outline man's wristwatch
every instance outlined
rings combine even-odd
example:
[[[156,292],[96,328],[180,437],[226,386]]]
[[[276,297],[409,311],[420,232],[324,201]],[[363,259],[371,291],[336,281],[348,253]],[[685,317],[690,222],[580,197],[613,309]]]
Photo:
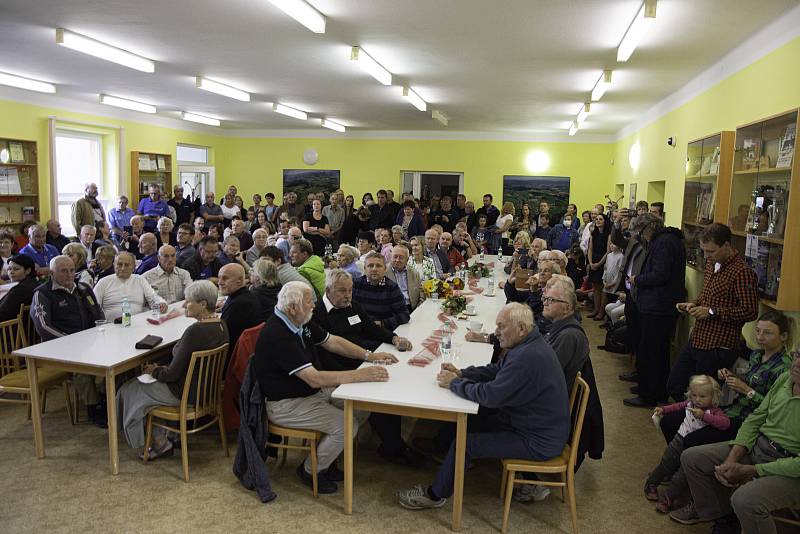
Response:
[[[746,395],[747,398],[752,400],[756,392],[754,389],[751,389]]]
[[[369,357],[372,353],[372,351],[367,350],[364,354],[363,358],[365,362],[366,361],[369,361]]]

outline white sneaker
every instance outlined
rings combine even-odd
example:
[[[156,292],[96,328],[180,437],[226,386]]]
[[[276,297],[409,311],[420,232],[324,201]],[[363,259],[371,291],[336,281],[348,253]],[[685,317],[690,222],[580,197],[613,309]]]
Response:
[[[446,499],[442,498],[437,501],[431,499],[428,495],[426,487],[420,484],[408,490],[397,492],[399,504],[405,508],[413,510],[417,510],[429,508],[439,508],[445,504]]]
[[[550,490],[548,487],[539,485],[526,485],[528,484],[515,488],[512,497],[517,502],[528,502],[532,501],[536,502],[540,502],[546,499],[550,494]]]

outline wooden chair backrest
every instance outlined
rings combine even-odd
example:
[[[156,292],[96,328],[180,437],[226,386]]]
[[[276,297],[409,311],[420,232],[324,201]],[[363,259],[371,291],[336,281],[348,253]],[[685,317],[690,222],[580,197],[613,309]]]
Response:
[[[581,377],[581,373],[578,373],[575,379],[572,390],[570,394],[570,413],[573,426],[570,441],[570,454],[569,465],[571,470],[574,470],[574,466],[576,462],[582,429],[591,388],[585,380]]]
[[[22,347],[26,347],[37,344],[41,342],[41,338],[38,333],[33,322],[31,312],[31,305],[22,305],[20,309],[19,323],[21,328],[20,332],[23,337],[21,341]]]
[[[15,350],[21,348],[21,332],[19,317],[6,321],[0,323],[0,377],[4,376],[10,373],[20,370],[20,358],[11,354]]]
[[[216,414],[221,403],[222,377],[228,350],[229,343],[225,343],[219,347],[205,351],[197,351],[193,352],[187,372],[182,394],[180,407],[181,415],[185,418],[189,405],[193,406],[197,417],[207,415]],[[191,390],[195,392],[195,398],[191,404],[189,398]]]

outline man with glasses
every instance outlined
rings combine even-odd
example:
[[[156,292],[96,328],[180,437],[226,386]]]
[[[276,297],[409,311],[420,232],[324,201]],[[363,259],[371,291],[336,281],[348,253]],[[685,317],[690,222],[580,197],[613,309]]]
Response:
[[[108,220],[113,239],[116,244],[120,244],[130,235],[131,225],[131,219],[135,214],[134,210],[128,207],[129,200],[124,194],[118,197],[117,206],[108,212]]]
[[[194,245],[194,237],[196,233],[195,228],[187,223],[183,223],[178,228],[176,233],[177,247],[176,245],[177,264],[180,268],[188,260],[195,257],[197,254],[197,250]]]
[[[303,238],[302,230],[296,226],[291,226],[288,230],[284,239],[279,238],[276,245],[284,254],[284,258],[289,258],[291,254],[291,248],[293,244]],[[288,223],[282,223],[283,224],[290,224]]]
[[[168,205],[175,210],[176,217],[175,224],[178,225],[185,223],[192,223],[195,211],[195,204],[183,196],[185,191],[181,185],[175,185],[173,189],[173,197],[168,201]]]

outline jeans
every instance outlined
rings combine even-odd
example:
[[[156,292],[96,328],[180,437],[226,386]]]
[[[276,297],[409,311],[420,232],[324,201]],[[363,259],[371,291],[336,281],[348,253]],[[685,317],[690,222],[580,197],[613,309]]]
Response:
[[[749,534],[776,534],[776,525],[770,514],[773,511],[800,505],[800,479],[773,475],[756,478],[737,488],[728,488],[719,483],[714,475],[714,468],[725,460],[731,448],[727,443],[718,443],[686,449],[680,459],[686,474],[698,515],[701,519],[706,521],[718,519],[735,512],[741,524],[742,532]],[[762,436],[749,453],[745,454],[739,462],[743,464],[752,465],[770,462],[782,457],[765,444]]]
[[[691,377],[695,375],[704,374],[716,379],[718,370],[724,368],[730,368],[736,360],[739,354],[737,349],[720,348],[706,349],[698,349],[692,346],[690,340],[678,356],[669,375],[667,386],[668,393],[677,401],[683,400]]]

